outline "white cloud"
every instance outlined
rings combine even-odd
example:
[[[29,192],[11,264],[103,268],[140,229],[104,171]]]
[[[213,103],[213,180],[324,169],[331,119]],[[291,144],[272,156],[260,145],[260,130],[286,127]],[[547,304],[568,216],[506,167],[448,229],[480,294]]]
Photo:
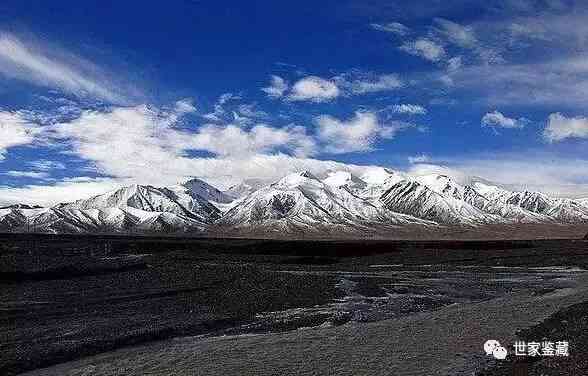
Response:
[[[56,53],[57,49],[55,46],[44,48],[29,43],[25,43],[13,35],[5,32],[0,32],[0,73],[8,77],[26,81],[37,85],[54,88],[59,88],[69,93],[79,96],[92,96],[113,103],[126,103],[127,99],[115,90],[106,75],[90,62],[66,53]]]
[[[23,177],[25,178],[44,179],[49,177],[49,175],[47,172],[27,171],[22,171],[12,170],[2,174],[9,176],[19,178]]]
[[[0,160],[4,159],[8,148],[33,143],[36,134],[40,133],[40,128],[22,117],[20,113],[14,112],[0,111]]]
[[[523,128],[528,121],[525,118],[517,119],[507,117],[500,112],[495,110],[484,115],[481,121],[481,125],[489,127],[510,128]]]
[[[282,97],[287,90],[289,86],[287,82],[283,78],[276,75],[271,76],[270,86],[262,88],[262,92],[263,91],[270,97],[274,98],[278,98]]]
[[[258,110],[256,104],[242,104],[238,106],[238,110],[237,110],[240,115],[247,117],[251,119],[262,119],[269,118],[269,114],[264,111]]]
[[[175,103],[175,107],[174,109],[176,114],[181,116],[182,115],[190,113],[196,112],[197,110],[191,99],[184,99],[180,100]]]
[[[404,36],[408,34],[411,30],[406,26],[398,22],[393,22],[384,24],[373,23],[369,25],[375,30],[392,33],[400,36]]]
[[[395,134],[398,130],[406,127],[405,123],[394,123],[390,125],[383,125],[375,114],[370,112],[356,112],[353,118],[346,121],[338,119],[328,115],[319,116],[316,120],[318,127],[318,137],[325,145],[324,149],[328,153],[332,153],[337,154],[355,152],[364,152],[372,150],[378,138],[393,138]]]
[[[264,111],[257,109],[256,104],[241,104],[231,111],[232,115],[232,119],[231,122],[239,125],[243,127],[250,125],[260,120],[265,120],[270,119],[269,114]],[[222,120],[217,118],[216,120],[218,121]]]
[[[241,97],[232,93],[225,93],[220,95],[218,99],[214,105],[214,108],[213,112],[207,113],[201,116],[210,121],[217,122],[221,122],[226,121],[228,111],[224,108],[226,104],[232,101],[236,101],[241,99]]]
[[[478,41],[475,34],[474,30],[470,27],[461,25],[457,23],[442,18],[438,18],[435,20],[438,26],[438,31],[450,42],[460,47],[465,48],[473,48],[478,45]]]
[[[423,115],[427,113],[427,110],[423,107],[419,105],[411,104],[400,104],[398,105],[394,105],[392,109],[393,109],[393,112],[397,113],[413,115]]]
[[[433,41],[424,38],[420,38],[413,42],[406,43],[400,47],[401,50],[413,55],[421,57],[430,61],[436,62],[442,59],[445,55],[445,51],[443,47]]]
[[[66,168],[65,164],[61,162],[42,159],[40,160],[39,160],[27,162],[27,165],[31,166],[33,169],[41,171],[60,170],[62,170]]]
[[[231,125],[225,126],[207,125],[201,128],[193,135],[184,135],[186,148],[208,151],[222,157],[241,157],[263,153],[268,153],[278,149],[285,149],[300,157],[315,153],[315,147],[313,139],[306,135],[305,128],[299,126],[284,128],[274,128],[260,123],[247,131],[237,126]]]
[[[117,180],[106,178],[75,178],[73,179],[66,179],[51,185],[32,185],[17,187],[0,186],[0,205],[8,205],[18,203],[46,206],[52,206],[61,202],[70,202],[75,200],[88,198],[115,189],[124,184],[130,184],[130,181]]]
[[[395,90],[404,86],[404,84],[397,74],[387,74],[379,75],[368,73],[353,73],[345,74],[335,77],[334,80],[344,91],[350,95],[358,95],[379,92]]]
[[[273,98],[283,98],[288,101],[308,101],[317,103],[330,101],[341,96],[350,96],[395,90],[404,86],[404,82],[399,78],[397,74],[379,74],[354,70],[349,72],[338,75],[330,79],[326,79],[318,76],[308,76],[301,79],[294,83],[290,89],[284,80],[276,76],[272,80],[272,86],[261,89]]]
[[[241,96],[230,93],[225,93],[219,97],[214,106],[214,111],[202,115],[200,116],[210,122],[225,124],[230,123],[237,124],[243,126],[250,125],[260,120],[266,120],[270,118],[270,115],[266,112],[259,109],[256,103],[241,103]]]
[[[451,58],[447,60],[447,69],[450,73],[459,70],[462,66],[463,65],[462,58],[461,56],[457,56]]]
[[[414,156],[409,156],[408,159],[409,163],[412,164],[418,164],[430,162],[430,160],[431,160],[429,156],[425,154],[422,154]]]
[[[100,172],[117,177],[133,177],[143,175],[156,175],[168,168],[175,158],[180,158],[181,152],[181,147],[171,141],[180,133],[170,128],[174,115],[165,115],[158,111],[145,106],[116,108],[108,112],[92,111],[86,111],[79,118],[67,123],[56,124],[52,129],[52,136],[71,145],[73,152],[84,159],[95,162]]]
[[[588,118],[584,117],[566,117],[560,113],[554,113],[549,116],[546,127],[543,134],[546,140],[550,142],[557,142],[569,138],[584,138],[588,139]]]
[[[191,151],[205,151],[213,154],[216,158],[245,159],[257,154],[284,152],[300,157],[313,154],[315,150],[314,139],[305,133],[305,127],[293,126],[278,128],[263,124],[258,124],[249,129],[234,125],[220,125],[210,124],[202,126],[194,131],[183,130],[176,126],[181,113],[164,111],[144,106],[114,108],[108,112],[86,111],[79,118],[69,122],[57,124],[51,128],[50,136],[71,147],[73,154],[83,159],[93,162],[100,173],[117,178],[131,178],[152,184],[162,184],[175,182],[182,177],[194,174],[202,160],[212,159],[190,157]]]
[[[339,96],[341,92],[337,86],[333,81],[324,79],[316,76],[308,76],[298,81],[294,84],[288,97],[288,100],[295,101],[301,101],[324,102],[329,101]]]

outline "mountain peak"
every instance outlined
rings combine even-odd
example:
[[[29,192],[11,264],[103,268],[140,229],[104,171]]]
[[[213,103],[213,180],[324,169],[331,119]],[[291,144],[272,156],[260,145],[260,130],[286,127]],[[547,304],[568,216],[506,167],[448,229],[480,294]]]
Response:
[[[399,176],[399,173],[389,169],[381,167],[369,167],[358,177],[362,180],[368,184],[372,185],[383,184],[384,182],[392,177]]]
[[[19,203],[15,204],[13,204],[8,206],[2,207],[0,207],[0,209],[41,209],[44,207],[37,205],[31,205]]]
[[[312,179],[318,179],[308,170],[303,171],[298,173],[301,177],[304,177]]]
[[[272,186],[277,186],[281,187],[294,188],[301,185],[311,184],[315,185],[316,184],[322,184],[318,178],[313,175],[310,171],[306,170],[305,171],[294,173],[287,175],[275,183],[272,184]]]
[[[219,203],[228,203],[232,201],[232,198],[206,182],[198,178],[194,177],[180,184],[180,187],[186,188],[190,192],[199,196],[208,201],[211,201]]]
[[[341,187],[346,186],[350,188],[359,189],[364,188],[368,184],[361,179],[348,171],[341,170],[329,172],[327,177],[322,180],[325,184],[338,188]]]
[[[372,230],[405,224],[441,225],[450,224],[476,226],[488,224],[525,223],[588,223],[588,199],[561,199],[537,192],[512,190],[479,178],[472,178],[469,182],[440,173],[416,176],[377,167],[358,168],[332,168],[317,176],[308,170],[292,173],[271,184],[262,179],[249,179],[232,188],[236,195],[220,191],[200,178],[192,177],[177,185],[165,187],[133,184],[93,197],[44,209],[24,204],[13,205],[0,211],[0,229],[24,229],[32,217],[42,231],[57,232],[126,231],[133,228],[142,231],[188,231],[227,226],[246,230],[269,229],[281,232],[294,231],[325,231],[331,229]],[[354,174],[361,170],[360,177]]]
[[[185,186],[189,186],[195,184],[207,184],[206,182],[199,178],[195,177],[191,177],[181,183],[179,184]]]

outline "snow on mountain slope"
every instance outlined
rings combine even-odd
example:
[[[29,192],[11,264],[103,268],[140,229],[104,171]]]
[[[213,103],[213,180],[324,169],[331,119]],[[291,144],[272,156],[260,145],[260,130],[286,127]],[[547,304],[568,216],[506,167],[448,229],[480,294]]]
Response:
[[[193,195],[197,195],[203,199],[212,202],[216,203],[225,204],[232,202],[234,198],[216,188],[209,184],[197,178],[193,178],[179,185],[178,187],[180,191],[184,192],[183,188],[188,189]]]
[[[545,214],[561,222],[566,223],[575,223],[579,222],[588,223],[588,208],[580,203],[574,200],[568,199],[557,199],[555,205],[551,206]]]
[[[531,192],[527,191],[521,192],[511,192],[501,188],[477,182],[478,183],[474,183],[474,188],[483,195],[493,201],[517,206],[529,211],[550,217],[554,221],[565,223],[588,222],[588,208],[578,201],[569,199],[555,198],[551,197],[539,192]]]
[[[1,207],[0,210],[5,209],[41,209],[42,207],[37,205],[33,205],[33,206],[25,204],[12,204],[14,205],[4,206],[6,207]]]
[[[406,174],[391,170],[386,168],[378,167],[369,167],[362,170],[362,174],[359,174],[359,178],[365,182],[369,185],[380,185],[391,178],[396,176],[396,179],[401,180],[405,179],[407,176]]]
[[[428,175],[420,176],[414,179],[437,193],[447,198],[461,200],[469,204],[485,213],[498,216],[505,219],[517,222],[529,223],[548,222],[552,220],[548,216],[533,212],[512,204],[495,200],[491,200],[470,186],[464,186],[457,183],[448,176],[439,174],[432,174]]]
[[[456,197],[452,197],[455,192],[449,191],[445,194],[441,194],[416,180],[408,179],[399,182],[388,189],[380,198],[385,208],[397,212],[432,221],[443,224],[466,224],[470,225],[488,223],[502,223],[506,220],[496,215],[486,213],[466,202]]]
[[[513,192],[500,185],[478,178],[470,178],[459,183],[447,176],[439,174],[415,176],[382,168],[323,170],[319,178],[308,171],[289,175],[271,184],[266,184],[262,179],[249,179],[223,192],[199,179],[192,179],[171,187],[132,185],[86,199],[58,205],[52,208],[37,208],[26,205],[14,205],[0,210],[0,231],[89,232],[170,232],[220,230],[227,229],[296,232],[304,231],[325,232],[357,230],[362,231],[380,231],[406,225],[476,225],[510,223],[588,223],[588,199],[576,200],[556,198],[537,192]]]
[[[326,178],[322,179],[323,183],[335,189],[346,188],[350,192],[356,195],[362,192],[367,188],[368,184],[364,181],[358,177],[351,173],[346,171],[332,171],[328,173]]]
[[[232,186],[227,190],[223,192],[230,197],[235,199],[239,199],[249,195],[259,189],[271,183],[261,179],[246,179],[240,183]]]
[[[24,209],[14,209],[0,218],[0,226],[8,228],[30,230],[31,226],[37,230],[47,232],[123,232],[127,231],[170,232],[193,230],[201,231],[207,226],[220,218],[220,211],[208,199],[229,202],[230,198],[215,188],[198,179],[193,179],[176,186],[159,188],[151,186],[132,185],[86,199],[68,203],[60,204],[53,208],[45,209],[37,213]]]
[[[91,209],[124,208],[130,207],[150,212],[159,212],[172,213],[178,216],[185,217],[204,223],[212,223],[220,217],[220,211],[212,204],[193,190],[199,191],[202,185],[193,184],[191,180],[189,185],[180,185],[167,188],[159,188],[151,186],[133,185],[113,191],[84,200],[80,200],[67,204],[60,204],[57,208],[66,209]],[[219,191],[217,197],[224,200],[227,197]],[[210,192],[204,191],[205,195],[211,196]]]
[[[353,181],[352,176],[340,174],[331,175],[325,179],[329,184],[321,181],[309,172],[303,172],[289,175],[275,183],[265,187],[251,194],[226,213],[219,223],[230,225],[239,228],[266,228],[287,231],[292,231],[298,229],[318,229],[324,226],[336,226],[354,228],[361,228],[371,224],[427,223],[405,215],[383,211],[366,200],[360,198],[352,193],[346,184],[339,184]]]
[[[382,204],[380,199],[383,194],[396,184],[408,178],[408,175],[382,168],[371,169],[361,175],[361,179],[366,182],[367,185],[360,191],[355,193],[360,197],[368,200],[373,204],[381,208]]]
[[[18,209],[11,209],[9,213],[5,210],[0,211],[0,230],[9,230],[21,232],[75,233],[86,233],[91,232],[95,233],[140,232],[161,232],[204,231],[205,225],[201,222],[185,216],[162,212],[145,211],[129,207],[123,208],[113,207],[101,209],[50,208],[34,210]]]
[[[9,230],[14,228],[18,228],[26,225],[27,221],[27,217],[21,210],[17,209],[6,208],[4,209],[0,209],[0,229]]]

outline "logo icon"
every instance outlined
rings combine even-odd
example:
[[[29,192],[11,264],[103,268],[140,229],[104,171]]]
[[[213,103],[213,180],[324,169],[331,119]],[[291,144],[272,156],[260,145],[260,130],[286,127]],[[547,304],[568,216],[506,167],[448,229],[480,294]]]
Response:
[[[496,359],[500,360],[504,360],[509,352],[505,349],[507,348],[502,347],[498,341],[494,340],[489,340],[485,342],[484,347],[484,351],[485,351],[487,355],[491,355]]]

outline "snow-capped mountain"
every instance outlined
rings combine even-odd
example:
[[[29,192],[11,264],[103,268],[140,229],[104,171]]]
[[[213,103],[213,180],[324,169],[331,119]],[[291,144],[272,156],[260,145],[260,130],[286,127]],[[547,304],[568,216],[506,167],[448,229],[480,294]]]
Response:
[[[521,192],[513,192],[497,187],[477,182],[472,185],[475,190],[494,202],[513,205],[520,207],[528,211],[546,216],[557,222],[566,223],[575,223],[588,221],[588,208],[579,201],[568,199],[554,198],[539,192],[531,192],[527,191]]]
[[[152,232],[168,232],[201,231],[220,218],[221,212],[214,204],[228,204],[233,200],[221,191],[198,179],[192,179],[181,184],[164,188],[140,185],[132,185],[86,199],[73,202],[60,204],[52,208],[40,209],[32,209],[19,206],[0,211],[0,227],[27,231],[62,232],[127,232],[131,231]]]
[[[42,207],[38,205],[30,205],[24,204],[18,203],[20,204],[15,204],[3,207],[0,207],[0,209],[41,209]]]
[[[77,233],[113,233],[122,232],[126,233],[139,232],[172,232],[201,231],[207,228],[205,224],[188,217],[172,213],[145,211],[130,207],[120,208],[115,207],[99,209],[94,208],[88,209],[77,209],[52,207],[41,209],[20,209],[0,210],[0,229],[21,232]]]
[[[220,210],[212,204],[209,200],[213,198],[222,202],[230,202],[229,197],[202,181],[195,179],[181,185],[160,188],[151,186],[133,185],[87,199],[58,205],[59,209],[96,209],[119,208],[124,209],[129,207],[148,212],[157,212],[170,213],[204,223],[212,223],[220,217]]]
[[[490,199],[470,185],[461,185],[456,182],[446,175],[436,174],[431,174],[418,177],[415,180],[426,186],[447,199],[455,199],[469,204],[483,213],[498,216],[498,220],[490,218],[490,222],[514,221],[515,222],[528,223],[547,222],[551,219],[544,215],[530,211],[524,208],[511,203]],[[489,218],[483,217],[481,222],[488,223]]]
[[[390,187],[380,198],[385,208],[389,210],[406,214],[444,224],[470,224],[499,223],[503,221],[501,217],[485,212],[471,205],[463,199],[463,192],[460,192],[462,198],[454,196],[456,192],[448,191],[444,193],[437,192],[436,190],[416,180],[408,179],[399,182]]]
[[[193,178],[177,186],[170,187],[170,189],[181,194],[184,192],[189,192],[190,196],[197,196],[212,203],[227,204],[233,201],[235,198],[225,192],[223,192],[202,180],[195,178]]]
[[[244,199],[225,214],[219,224],[242,228],[266,228],[272,230],[312,230],[321,229],[326,226],[348,228],[367,228],[371,225],[387,224],[391,225],[406,224],[426,224],[426,222],[413,217],[382,210],[371,203],[367,200],[355,195],[353,190],[365,187],[365,183],[347,173],[330,174],[327,178],[321,181],[310,172],[306,171],[289,175],[275,183],[256,191]]]
[[[478,178],[458,182],[447,176],[439,174],[415,176],[382,168],[370,168],[355,172],[351,169],[329,171],[318,177],[308,171],[291,174],[271,184],[259,179],[249,179],[223,192],[199,179],[192,179],[174,186],[158,187],[147,185],[132,185],[86,199],[60,204],[51,208],[42,208],[20,204],[0,209],[0,231],[87,232],[210,232],[240,231],[285,233],[355,231],[386,231],[402,226],[481,226],[490,224],[537,223],[564,223],[569,224],[588,223],[588,199],[576,200],[556,198],[537,192],[521,192],[511,191],[500,185]]]
[[[234,199],[238,199],[243,198],[249,195],[268,184],[268,182],[264,180],[260,179],[246,179],[240,183],[232,186],[223,193]]]

